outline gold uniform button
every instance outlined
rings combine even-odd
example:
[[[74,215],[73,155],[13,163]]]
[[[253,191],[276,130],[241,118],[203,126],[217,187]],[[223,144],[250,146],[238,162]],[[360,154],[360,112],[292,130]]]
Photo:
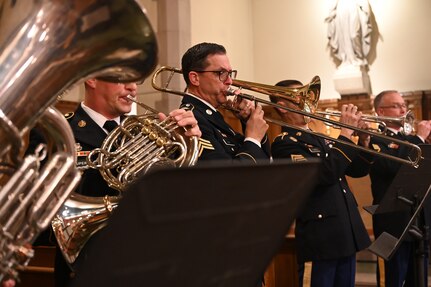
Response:
[[[80,120],[78,123],[78,126],[81,127],[81,128],[86,126],[86,122],[84,120]]]
[[[320,219],[324,217],[323,216],[322,214],[318,214],[318,216],[316,216]]]
[[[346,191],[347,190],[343,189],[343,192],[346,193]]]

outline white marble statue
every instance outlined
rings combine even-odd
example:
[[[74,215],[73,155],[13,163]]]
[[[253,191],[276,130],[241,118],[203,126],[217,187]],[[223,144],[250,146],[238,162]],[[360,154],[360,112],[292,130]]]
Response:
[[[372,29],[370,13],[371,9],[368,0],[335,0],[331,8],[329,15],[325,20],[328,25],[328,38],[330,46],[334,56],[341,61],[341,67],[346,66],[368,66],[367,58],[370,48],[371,35]]]

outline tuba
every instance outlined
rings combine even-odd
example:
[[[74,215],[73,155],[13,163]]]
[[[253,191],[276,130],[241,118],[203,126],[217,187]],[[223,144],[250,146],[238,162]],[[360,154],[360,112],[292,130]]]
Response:
[[[119,82],[138,81],[148,76],[157,64],[157,45],[155,36],[142,8],[133,0],[100,0],[96,1],[76,0],[61,1],[51,0],[0,0],[0,207],[0,281],[6,276],[17,277],[17,269],[26,265],[33,255],[31,244],[40,232],[48,226],[54,216],[79,182],[80,174],[76,167],[75,146],[72,132],[66,120],[58,111],[50,107],[60,95],[76,84],[89,77],[105,77]],[[24,155],[26,146],[25,135],[37,124],[46,138],[46,144],[39,145],[32,154]]]

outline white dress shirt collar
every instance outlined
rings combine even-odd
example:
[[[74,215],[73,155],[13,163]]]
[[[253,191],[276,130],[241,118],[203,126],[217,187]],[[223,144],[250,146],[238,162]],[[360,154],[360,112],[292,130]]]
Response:
[[[91,119],[95,121],[97,125],[101,127],[107,134],[109,132],[103,128],[103,126],[107,120],[114,120],[118,123],[116,124],[120,124],[120,117],[119,117],[112,119],[107,119],[106,117],[90,108],[87,106],[82,102],[81,101],[81,105],[85,112],[89,115]]]

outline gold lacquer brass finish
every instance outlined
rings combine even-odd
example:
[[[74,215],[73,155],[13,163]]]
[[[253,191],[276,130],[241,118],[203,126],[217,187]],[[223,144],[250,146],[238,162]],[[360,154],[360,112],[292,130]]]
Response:
[[[414,158],[401,158],[388,154],[383,153],[364,147],[308,130],[292,126],[283,121],[273,118],[265,117],[265,120],[279,125],[303,130],[303,132],[312,134],[332,141],[341,143],[363,151],[395,161],[413,166],[417,166],[422,158],[422,151],[419,146],[400,140],[389,137],[382,134],[352,126],[336,121],[330,119],[325,116],[322,116],[316,111],[320,94],[321,81],[319,77],[315,76],[310,83],[298,88],[293,88],[274,86],[258,83],[250,82],[234,79],[232,81],[232,85],[242,90],[238,94],[231,88],[227,94],[253,101],[257,103],[265,104],[276,108],[303,115],[305,119],[312,118],[337,127],[343,127],[351,129],[357,132],[367,133],[371,136],[381,138],[409,148]],[[160,68],[153,74],[152,85],[155,89],[160,91],[185,96],[185,92],[174,90],[169,88],[169,83],[175,73],[182,74],[181,69],[165,66]],[[281,98],[292,102],[299,106],[300,110],[289,108],[255,96],[244,93],[243,90],[248,90],[262,94]],[[167,83],[160,85],[158,83],[158,78],[164,71],[169,73]],[[407,129],[410,121],[410,116],[407,116],[405,121]],[[229,110],[236,110],[231,106],[222,107]],[[385,119],[388,120],[396,120],[394,119]],[[402,119],[398,119],[402,123]]]

